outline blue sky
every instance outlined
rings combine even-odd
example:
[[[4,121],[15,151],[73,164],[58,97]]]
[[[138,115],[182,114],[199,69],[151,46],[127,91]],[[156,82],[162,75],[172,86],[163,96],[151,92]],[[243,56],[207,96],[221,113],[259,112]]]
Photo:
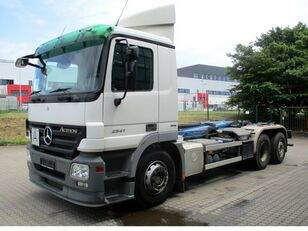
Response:
[[[90,25],[98,23],[114,23],[116,17],[119,13],[119,9],[117,9],[116,4],[124,5],[125,0],[117,0],[110,4],[113,1],[99,0],[61,0],[45,0],[41,1],[35,0],[0,0],[0,58],[7,59],[15,59],[20,56],[34,52],[35,48],[44,42],[60,35],[64,29],[64,33],[68,32]]]
[[[146,8],[168,3],[175,3],[176,9],[175,44],[177,48],[177,61],[179,67],[199,63],[222,66],[232,65],[226,54],[234,51],[235,45],[239,43],[247,44],[253,41],[262,33],[276,26],[295,26],[300,20],[308,25],[308,0],[217,0],[213,1],[207,0],[157,0],[153,1],[145,0],[129,0],[123,16],[128,15]],[[33,53],[37,46],[61,34],[64,29],[65,33],[87,26],[99,23],[114,25],[126,0],[40,0],[0,0],[0,58],[13,60],[23,55]]]
[[[54,31],[57,29],[59,22],[57,19],[57,14],[53,11],[48,10],[48,5],[42,1],[12,1],[1,1],[0,6],[0,28],[1,26],[0,37],[5,38],[13,42],[21,42],[28,41],[32,39],[38,35],[40,30],[42,29],[46,32],[45,27],[48,25],[49,31]]]

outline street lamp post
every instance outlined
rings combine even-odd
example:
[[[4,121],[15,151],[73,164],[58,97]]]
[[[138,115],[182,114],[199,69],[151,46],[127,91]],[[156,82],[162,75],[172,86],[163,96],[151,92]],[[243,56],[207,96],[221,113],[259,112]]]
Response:
[[[19,110],[21,110],[22,104],[21,91],[22,93],[21,88],[21,70],[19,67]]]

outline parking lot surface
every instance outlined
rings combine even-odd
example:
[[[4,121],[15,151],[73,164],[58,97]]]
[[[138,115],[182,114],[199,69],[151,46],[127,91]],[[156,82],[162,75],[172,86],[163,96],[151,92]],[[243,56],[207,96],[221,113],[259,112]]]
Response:
[[[219,168],[191,178],[187,179],[187,189],[185,193],[176,193],[163,204],[150,209],[143,210],[136,208],[134,202],[129,202],[114,206],[98,208],[87,208],[75,205],[58,198],[41,189],[29,182],[26,161],[25,146],[14,146],[0,147],[0,225],[297,225],[308,225],[308,138],[299,136],[290,140],[295,146],[290,147],[284,162],[279,165],[270,165],[263,171],[254,171],[242,164],[237,164]]]

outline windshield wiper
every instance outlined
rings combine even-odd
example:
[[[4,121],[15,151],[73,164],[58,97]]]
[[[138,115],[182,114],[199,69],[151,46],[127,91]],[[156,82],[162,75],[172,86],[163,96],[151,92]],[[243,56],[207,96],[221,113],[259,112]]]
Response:
[[[38,90],[36,91],[31,92],[30,96],[31,95],[37,94],[41,92],[41,90]]]
[[[62,92],[64,92],[72,88],[58,88],[58,89],[51,91],[48,93]]]

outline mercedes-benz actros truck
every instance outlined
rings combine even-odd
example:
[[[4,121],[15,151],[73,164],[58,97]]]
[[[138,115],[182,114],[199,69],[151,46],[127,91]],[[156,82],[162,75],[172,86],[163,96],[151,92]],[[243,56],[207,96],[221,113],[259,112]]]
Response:
[[[133,199],[145,206],[152,206],[163,202],[175,190],[185,191],[185,178],[225,165],[250,159],[257,169],[265,169],[269,162],[277,164],[282,162],[286,154],[288,142],[286,128],[276,124],[254,125],[237,128],[232,127],[219,129],[203,138],[193,139],[185,139],[179,135],[178,120],[176,51],[173,42],[173,28],[175,21],[175,13],[174,6],[164,6],[125,18],[116,25],[95,25],[60,36],[39,46],[33,54],[16,59],[16,67],[32,66],[36,69],[26,125],[30,136],[30,143],[27,147],[27,161],[30,181],[51,193],[65,200],[84,206],[101,206]]]

